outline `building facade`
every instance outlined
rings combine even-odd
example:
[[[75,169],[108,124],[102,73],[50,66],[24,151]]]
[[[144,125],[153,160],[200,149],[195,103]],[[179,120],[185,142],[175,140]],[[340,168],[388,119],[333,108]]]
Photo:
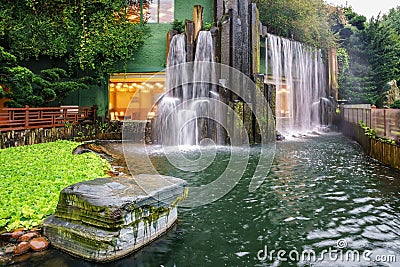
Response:
[[[114,73],[110,73],[99,88],[95,86],[87,90],[79,90],[73,93],[65,99],[64,104],[69,105],[90,106],[96,104],[98,107],[98,114],[113,120],[131,119],[134,120],[145,120],[147,115],[143,115],[139,110],[148,110],[149,106],[153,103],[164,90],[165,76],[163,72],[166,66],[167,44],[167,34],[172,28],[172,23],[175,19],[180,21],[193,20],[193,6],[200,5],[204,7],[204,22],[209,23],[214,22],[214,0],[153,0],[145,6],[143,13],[148,14],[146,20],[151,31],[151,35],[137,53],[135,58],[124,66],[124,64],[116,64]],[[135,102],[132,107],[136,111],[131,114],[125,114],[126,109],[132,98],[136,94]]]

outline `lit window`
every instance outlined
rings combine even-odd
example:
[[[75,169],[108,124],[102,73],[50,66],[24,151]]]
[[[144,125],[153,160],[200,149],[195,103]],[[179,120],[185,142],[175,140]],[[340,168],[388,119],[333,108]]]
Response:
[[[142,21],[152,23],[169,23],[174,21],[174,0],[142,0],[142,9],[143,7],[142,16]],[[141,4],[141,0],[127,0],[127,14],[128,20],[134,23],[140,22],[141,11],[140,8]]]
[[[110,118],[113,120],[139,120],[143,121],[148,119],[152,119],[156,115],[153,109],[153,105],[157,102],[159,98],[165,91],[165,73],[119,73],[117,74],[112,74],[109,81],[109,106]]]

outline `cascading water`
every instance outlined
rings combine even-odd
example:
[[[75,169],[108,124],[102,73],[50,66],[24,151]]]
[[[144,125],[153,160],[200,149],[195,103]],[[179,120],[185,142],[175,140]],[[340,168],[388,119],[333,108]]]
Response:
[[[157,143],[169,146],[184,145],[189,146],[198,145],[204,129],[210,132],[215,127],[214,123],[204,118],[211,117],[215,118],[217,111],[210,107],[208,99],[213,98],[218,100],[218,95],[214,86],[210,83],[200,82],[190,83],[190,77],[193,77],[194,81],[200,81],[209,80],[214,73],[214,69],[206,68],[200,62],[214,62],[215,55],[211,33],[208,31],[200,31],[197,40],[195,58],[193,65],[183,65],[186,61],[185,38],[185,34],[176,35],[172,38],[169,51],[166,78],[166,86],[167,92],[160,100],[158,106],[158,116],[156,120],[154,130],[157,136]]]
[[[322,60],[322,55],[321,51],[307,46],[298,42],[269,34],[267,35],[266,72],[268,77],[267,82],[276,85],[276,117],[277,129],[282,132],[295,131],[305,131],[310,130],[322,124],[324,106],[325,100],[329,100],[327,97],[326,73],[325,66]]]

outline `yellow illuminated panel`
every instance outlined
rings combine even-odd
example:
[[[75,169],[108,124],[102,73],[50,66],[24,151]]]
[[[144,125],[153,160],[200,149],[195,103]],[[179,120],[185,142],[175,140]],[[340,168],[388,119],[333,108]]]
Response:
[[[277,117],[285,118],[286,117],[290,117],[289,104],[289,92],[286,84],[282,84],[281,86],[282,88],[278,91],[277,92],[277,99],[276,103],[277,107]]]
[[[161,73],[156,74],[152,73],[130,73],[126,74],[115,74],[111,76],[108,84],[109,92],[109,104],[110,120],[145,120],[150,119],[155,116],[152,107],[160,96],[165,90],[165,74]]]

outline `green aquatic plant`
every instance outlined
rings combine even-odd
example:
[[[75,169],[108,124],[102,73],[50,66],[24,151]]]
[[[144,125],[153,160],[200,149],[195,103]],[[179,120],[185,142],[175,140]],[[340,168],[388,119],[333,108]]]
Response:
[[[109,163],[105,160],[93,153],[86,153],[79,155],[73,155],[72,152],[80,143],[65,141],[57,141],[57,142],[12,148],[0,150],[0,208],[0,233],[2,229],[11,230],[21,227],[28,229],[40,225],[45,218],[54,213],[61,190],[70,185],[80,182],[106,176],[106,172],[110,169]]]
[[[359,124],[362,129],[364,129],[364,131],[365,135],[372,139],[376,140],[383,143],[387,143],[389,144],[396,145],[396,141],[392,139],[384,137],[378,137],[376,131],[373,129],[369,127],[362,121],[360,121]]]

